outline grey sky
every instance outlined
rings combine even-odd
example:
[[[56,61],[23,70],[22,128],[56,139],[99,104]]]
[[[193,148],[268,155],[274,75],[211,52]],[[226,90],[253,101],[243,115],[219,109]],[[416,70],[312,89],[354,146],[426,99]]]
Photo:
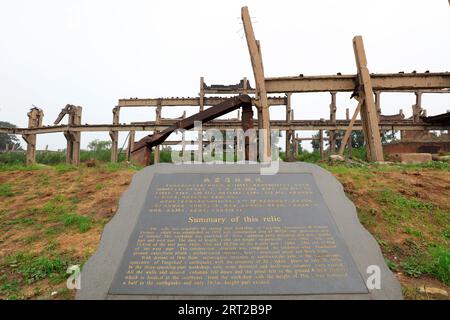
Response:
[[[84,1],[42,0],[0,0],[0,119],[22,127],[27,125],[26,114],[32,104],[44,109],[44,125],[51,125],[61,108],[69,103],[83,106],[82,123],[112,123],[112,110],[120,97],[197,96],[199,89],[199,77],[204,75],[206,83],[234,84],[246,75],[254,85],[249,57],[240,19],[240,8],[245,5],[249,6],[257,39],[260,39],[266,76],[284,76],[347,73],[356,73],[351,37],[360,33],[364,39],[370,72],[450,71],[450,7],[447,0],[374,0],[257,1],[129,1],[97,0]],[[329,93],[295,95],[293,101],[294,114],[297,119],[329,118]],[[414,99],[412,94],[383,94],[382,99],[383,114],[397,113],[400,107],[409,117]],[[450,107],[450,95],[424,95],[423,104],[429,115],[445,112]],[[122,110],[120,122],[154,120],[154,108]],[[38,136],[38,150],[48,145],[50,149],[65,148],[65,140],[62,133]],[[338,118],[344,118],[346,106],[353,111],[355,104],[347,94],[338,94]],[[108,133],[82,133],[82,148],[94,138],[107,139]],[[272,119],[284,119],[284,107],[271,108]],[[164,117],[179,116],[183,110],[162,113]],[[127,134],[121,133],[120,147]],[[191,108],[188,116],[197,109]]]

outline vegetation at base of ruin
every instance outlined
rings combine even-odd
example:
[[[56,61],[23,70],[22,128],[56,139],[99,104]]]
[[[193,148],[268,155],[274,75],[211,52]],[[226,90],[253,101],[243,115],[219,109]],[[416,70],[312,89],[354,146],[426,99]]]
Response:
[[[0,299],[74,299],[74,291],[66,289],[66,270],[69,265],[81,265],[95,252],[105,224],[109,221],[117,210],[119,198],[128,186],[134,173],[142,168],[125,162],[113,163],[96,161],[92,167],[85,163],[77,167],[62,163],[54,165],[35,165],[28,167],[21,164],[0,164]],[[355,160],[343,163],[324,161],[317,163],[332,173],[342,184],[346,194],[356,207],[360,221],[378,242],[388,265],[400,281],[407,299],[434,299],[440,297],[423,293],[418,290],[419,286],[436,287],[450,292],[450,250],[449,246],[450,214],[449,192],[450,164],[442,162],[414,165],[391,164],[385,165],[370,164]]]
[[[442,162],[434,162],[427,164],[406,165],[402,164],[379,165],[375,164],[342,164],[329,162],[319,164],[333,173],[343,185],[346,193],[356,206],[361,223],[369,230],[378,242],[390,268],[402,281],[406,298],[423,298],[411,284],[421,283],[422,279],[429,278],[436,282],[431,287],[436,286],[439,282],[449,293],[450,277],[450,204],[448,200],[450,196],[450,167],[448,163]]]

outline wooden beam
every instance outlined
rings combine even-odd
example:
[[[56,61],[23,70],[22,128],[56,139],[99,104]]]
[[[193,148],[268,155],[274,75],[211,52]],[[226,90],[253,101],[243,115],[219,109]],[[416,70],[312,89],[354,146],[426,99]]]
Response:
[[[338,154],[342,156],[346,145],[348,141],[351,136],[352,130],[353,132],[353,127],[356,120],[357,116],[359,113],[364,100],[362,99],[360,99],[350,122],[346,131],[343,138],[342,138]]]
[[[348,139],[347,147],[348,149],[348,153],[349,157],[352,157],[352,135],[351,133]],[[346,120],[350,120],[349,112],[349,108],[346,108]]]
[[[139,122],[115,125],[109,124],[94,124],[45,126],[33,128],[10,128],[0,127],[0,133],[23,135],[34,134],[40,134],[59,133],[67,131],[78,132],[107,132],[113,130],[122,132],[131,131],[152,131],[157,130],[161,131],[174,124],[177,120],[163,120],[160,125],[156,125],[155,121]],[[283,131],[288,130],[298,130],[309,131],[324,130],[328,131],[333,130],[346,130],[349,124],[349,120],[337,120],[335,124],[331,124],[329,120],[292,120],[289,126],[285,120],[270,120],[271,128]],[[450,130],[449,126],[444,124],[422,123],[414,123],[410,120],[386,120],[380,122],[380,129],[385,130],[403,130],[407,131],[430,130]],[[204,129],[215,128],[220,130],[241,128],[240,120],[212,120],[202,124]],[[356,120],[354,127],[354,131],[362,130],[362,124],[360,120]]]
[[[292,161],[292,145],[293,131],[291,130],[287,130],[285,131],[286,137],[285,145],[286,153],[286,160],[288,161]],[[286,106],[286,123],[290,126],[292,118],[291,97],[292,93],[287,93],[289,94],[286,94],[287,99]]]
[[[68,123],[68,130],[64,131],[64,135],[67,141],[66,158],[66,163],[73,165],[79,165],[80,161],[80,145],[81,131],[74,131],[70,130],[72,126],[77,126],[81,125],[82,107],[78,106],[72,106],[71,104],[68,114],[69,118]]]
[[[331,91],[346,92],[352,92],[358,84],[358,75],[324,75],[322,76],[306,76],[284,77],[277,77],[265,78],[266,89],[267,93],[306,92],[327,92]],[[382,91],[405,92],[421,90],[425,91],[448,93],[447,89],[450,89],[450,72],[430,73],[405,73],[373,74],[370,75],[373,91]]]
[[[323,134],[323,130],[319,130],[319,152],[321,160],[325,159],[324,158],[324,154],[323,141],[324,143]]]
[[[135,139],[135,131],[131,130],[133,131],[129,131],[128,139],[128,143],[126,156],[126,160],[129,161],[131,160],[131,154],[133,150]]]
[[[363,86],[359,93],[360,97],[364,102],[361,108],[361,117],[363,124],[365,137],[368,149],[368,159],[371,161],[382,162],[384,160],[377,114],[370,75],[367,66],[367,61],[363,41],[361,36],[355,36],[353,40],[353,44],[357,69],[358,73],[359,84]]]
[[[109,133],[111,140],[111,162],[113,163],[117,163],[118,159],[118,142],[119,132],[117,131],[110,131]],[[116,106],[117,107],[114,107],[112,111],[113,113],[113,124],[119,124],[120,120],[119,119],[120,107]]]
[[[147,98],[123,99],[119,99],[118,104],[119,107],[157,107],[159,104],[163,107],[198,107],[202,106],[200,97],[176,98]],[[225,97],[203,97],[203,106],[213,106],[223,102],[228,98]],[[286,97],[268,97],[268,104],[282,106],[286,104]],[[255,98],[252,98],[252,103],[254,107],[257,104]]]
[[[155,124],[158,125],[160,124],[161,120],[161,116],[162,108],[160,104],[156,109],[155,112]],[[155,147],[154,154],[154,162],[155,164],[160,163],[160,147],[159,145]],[[157,130],[155,130],[155,132],[160,132]]]
[[[330,110],[330,119],[331,123],[336,123],[336,113],[337,109],[336,104],[336,92],[330,92],[331,96],[331,102],[329,106]],[[330,154],[335,154],[336,150],[336,132],[337,131],[334,130],[330,131]]]
[[[249,12],[247,7],[242,7],[241,14],[248,47],[252,65],[253,72],[257,89],[258,107],[261,111],[260,115],[261,117],[261,125],[259,128],[263,132],[262,154],[264,162],[270,161],[271,156],[270,131],[270,120],[269,107],[265,85],[263,65],[260,46],[256,41],[250,17]]]
[[[22,136],[27,144],[26,159],[26,165],[31,165],[36,163],[36,142],[37,138],[35,132],[30,134],[25,134]],[[28,119],[28,129],[38,128],[42,126],[43,117],[44,115],[42,110],[38,108],[34,107],[27,113]]]

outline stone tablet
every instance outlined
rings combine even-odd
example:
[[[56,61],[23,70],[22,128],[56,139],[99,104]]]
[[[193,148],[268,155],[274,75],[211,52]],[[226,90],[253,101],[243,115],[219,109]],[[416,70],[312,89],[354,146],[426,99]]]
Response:
[[[345,196],[341,186],[331,174],[317,166],[303,163],[283,163],[277,175],[259,175],[259,165],[160,165],[148,167],[136,174],[131,185],[120,201],[119,212],[106,227],[98,251],[84,266],[81,279],[81,289],[76,296],[80,299],[97,298],[222,298],[373,298],[398,299],[402,297],[400,286],[386,266],[376,242],[360,224],[354,207]],[[381,288],[369,290],[366,285],[367,266],[378,266],[381,271]]]

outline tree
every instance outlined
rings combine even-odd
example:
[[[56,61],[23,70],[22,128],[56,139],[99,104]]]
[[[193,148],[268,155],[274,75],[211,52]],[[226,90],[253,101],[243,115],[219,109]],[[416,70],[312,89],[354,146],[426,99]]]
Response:
[[[0,136],[0,151],[5,150],[6,150],[8,145],[9,150],[13,147],[16,149],[20,149],[20,143],[18,138],[14,135],[1,133]],[[18,127],[17,126],[8,122],[0,121],[0,127],[14,128]]]
[[[363,146],[364,146],[364,135],[363,131],[352,131],[351,138],[352,136],[352,147],[355,148],[359,148]],[[336,144],[336,148],[339,149],[341,144],[341,141],[345,134],[345,131],[335,131]],[[315,152],[319,150],[319,140],[312,140],[311,144]],[[325,136],[329,138],[330,136],[330,131],[325,131]],[[313,136],[315,138],[319,138],[319,133],[318,133]],[[329,139],[326,143],[327,146],[329,146]]]
[[[94,140],[90,142],[89,143],[87,147],[89,151],[90,150],[96,152],[101,152],[109,150],[111,147],[111,141],[101,141],[97,139]]]

